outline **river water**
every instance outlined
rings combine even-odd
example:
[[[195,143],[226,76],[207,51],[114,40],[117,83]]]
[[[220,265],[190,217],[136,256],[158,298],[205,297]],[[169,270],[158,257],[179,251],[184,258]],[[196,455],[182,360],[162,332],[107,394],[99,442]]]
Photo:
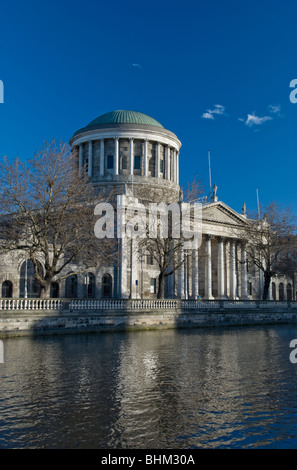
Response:
[[[195,329],[86,334],[9,338],[3,339],[5,362],[0,364],[0,448],[89,449],[144,449],[297,448],[297,364],[290,362],[290,341],[297,337],[297,329],[292,326],[278,326]]]

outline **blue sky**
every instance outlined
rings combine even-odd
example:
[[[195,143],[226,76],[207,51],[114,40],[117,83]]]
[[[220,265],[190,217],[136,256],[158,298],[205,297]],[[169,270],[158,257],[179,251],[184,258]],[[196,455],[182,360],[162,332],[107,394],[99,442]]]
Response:
[[[4,103],[0,104],[0,156],[28,158],[47,141],[70,138],[74,132],[102,114],[117,109],[136,110],[150,115],[162,123],[164,127],[176,133],[182,143],[180,159],[180,182],[183,186],[196,175],[203,179],[205,187],[209,189],[208,154],[210,149],[212,182],[217,184],[219,199],[240,212],[244,200],[250,210],[257,210],[257,187],[261,203],[265,205],[274,200],[284,206],[290,206],[296,215],[297,135],[297,105],[290,102],[290,82],[297,77],[297,4],[295,0],[269,1],[195,0],[107,1],[17,1],[1,2],[0,55],[0,79],[4,84]]]

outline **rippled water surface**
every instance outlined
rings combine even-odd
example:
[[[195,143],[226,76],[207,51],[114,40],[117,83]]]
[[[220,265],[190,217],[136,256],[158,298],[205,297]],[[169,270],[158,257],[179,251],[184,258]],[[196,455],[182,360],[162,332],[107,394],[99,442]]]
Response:
[[[297,365],[290,362],[290,341],[297,337],[297,331],[291,326],[154,331],[65,335],[30,338],[26,337],[4,339],[4,363],[0,365],[0,448],[59,448],[154,449],[237,448],[297,448]]]

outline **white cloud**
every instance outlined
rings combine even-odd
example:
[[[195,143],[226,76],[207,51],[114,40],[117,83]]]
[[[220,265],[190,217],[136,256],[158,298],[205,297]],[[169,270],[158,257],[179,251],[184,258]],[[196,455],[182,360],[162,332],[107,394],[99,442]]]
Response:
[[[269,112],[273,114],[280,115],[281,107],[280,105],[269,105],[268,108]]]
[[[209,119],[214,119],[213,113],[212,115],[210,112],[205,112],[204,114],[203,112],[202,118]]]
[[[202,118],[209,119],[214,119],[214,115],[225,115],[225,107],[222,105],[216,104],[218,105],[214,105],[214,109],[210,109],[206,111],[206,112],[202,114]]]
[[[247,114],[247,118],[246,119],[240,118],[238,119],[246,125],[250,127],[258,127],[262,125],[264,123],[268,121],[274,120],[276,118],[281,117],[281,106],[279,105],[272,105],[272,104],[268,106],[268,110],[270,114],[271,115],[266,115],[261,117],[256,115],[255,112],[252,114]]]
[[[137,63],[132,63],[132,66],[136,68],[141,69],[141,65]]]
[[[266,116],[260,117],[255,115],[255,113],[251,114],[249,114],[247,115],[247,119],[245,120],[241,118],[238,119],[243,122],[244,122],[245,125],[249,126],[249,127],[262,125],[264,122],[269,121],[273,119],[271,116]]]

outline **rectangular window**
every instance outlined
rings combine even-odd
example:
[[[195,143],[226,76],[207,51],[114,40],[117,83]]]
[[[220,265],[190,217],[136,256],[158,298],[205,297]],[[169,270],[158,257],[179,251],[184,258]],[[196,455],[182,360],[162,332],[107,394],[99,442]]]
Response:
[[[107,169],[113,169],[113,159],[114,161],[113,155],[108,155],[107,158]]]
[[[156,294],[156,278],[151,278],[150,281],[150,293],[152,294]]]
[[[248,286],[249,295],[252,295],[252,283],[250,282],[249,281]]]
[[[141,157],[139,156],[134,156],[134,169],[136,170],[140,170],[141,168]]]
[[[164,173],[164,160],[162,159],[160,159],[160,173]]]
[[[147,254],[147,265],[152,265],[154,264],[154,260],[152,254]]]

